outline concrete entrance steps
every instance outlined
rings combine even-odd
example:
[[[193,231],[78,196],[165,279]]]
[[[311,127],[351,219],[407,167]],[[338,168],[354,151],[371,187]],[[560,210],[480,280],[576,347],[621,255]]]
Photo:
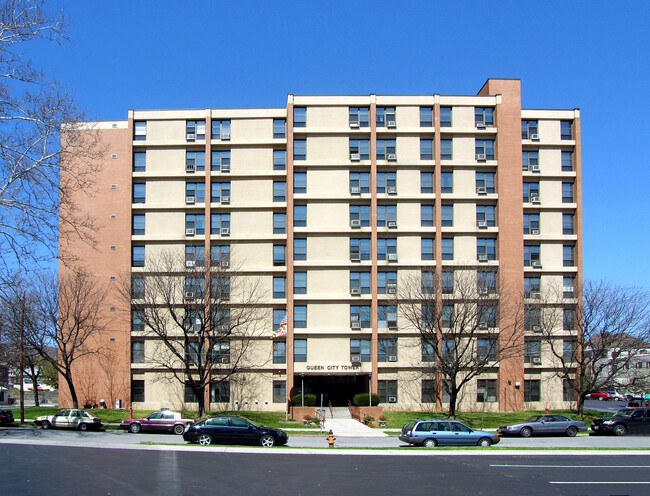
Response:
[[[340,418],[333,419],[326,419],[325,421],[324,428],[327,433],[331,429],[335,436],[348,437],[387,437],[389,436],[382,431],[371,428],[351,418],[344,419]]]
[[[332,413],[331,418],[336,419],[351,419],[352,417],[351,415],[348,407],[333,407],[332,409]],[[326,417],[328,416],[327,413],[328,413],[326,408]]]

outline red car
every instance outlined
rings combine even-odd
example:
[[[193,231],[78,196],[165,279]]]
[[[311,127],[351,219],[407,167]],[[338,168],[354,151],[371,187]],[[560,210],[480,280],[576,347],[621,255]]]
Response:
[[[195,422],[190,419],[183,419],[181,413],[165,410],[152,413],[145,418],[139,419],[127,419],[121,422],[120,426],[132,433],[137,433],[144,431],[173,432],[178,435],[182,435],[188,426]]]
[[[593,392],[586,395],[587,400],[588,399],[597,399],[601,401],[606,400],[610,400],[614,397],[612,395],[606,392],[602,391],[596,391],[598,392]]]

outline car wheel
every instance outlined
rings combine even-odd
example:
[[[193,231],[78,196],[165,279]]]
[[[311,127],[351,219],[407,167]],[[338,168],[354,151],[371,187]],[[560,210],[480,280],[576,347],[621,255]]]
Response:
[[[178,435],[182,435],[183,434],[185,429],[183,425],[182,424],[178,424],[174,426],[173,429],[174,434]]]
[[[129,432],[133,433],[135,434],[140,432],[141,430],[141,425],[137,423],[132,423],[129,427]]]
[[[260,440],[259,444],[264,447],[271,447],[275,445],[275,440],[273,436],[271,435],[265,435],[260,438]]]
[[[212,442],[212,437],[208,434],[203,433],[205,434],[200,434],[198,438],[198,444],[205,446],[210,445]]]
[[[478,443],[478,446],[484,447],[488,447],[492,444],[490,439],[486,438],[481,438]]]
[[[572,426],[571,426],[566,429],[566,435],[569,437],[575,437],[578,431],[576,427]]]
[[[50,429],[52,427],[50,422],[46,420],[44,421],[42,421],[41,426],[42,429]]]
[[[531,436],[532,434],[532,429],[529,427],[523,427],[520,431],[521,438],[522,437],[527,438]]]
[[[88,429],[88,424],[84,423],[81,423],[78,427],[79,430],[82,431],[87,431]]]
[[[437,441],[434,439],[427,439],[423,442],[423,446],[427,448],[432,448],[437,446]]]
[[[622,436],[626,434],[626,430],[627,430],[625,426],[621,424],[617,425],[616,425],[613,430],[614,434],[618,436]]]
[[[599,401],[603,401],[605,399],[601,396],[597,399],[599,399]]]

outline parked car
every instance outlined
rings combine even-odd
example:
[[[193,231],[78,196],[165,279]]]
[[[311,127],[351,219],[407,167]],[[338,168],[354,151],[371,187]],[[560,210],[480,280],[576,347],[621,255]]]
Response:
[[[650,408],[624,408],[615,414],[614,416],[594,419],[591,426],[592,431],[597,434],[603,434],[610,433],[620,436],[628,434],[650,434]]]
[[[404,442],[417,446],[431,447],[447,445],[457,445],[488,446],[499,443],[500,439],[498,434],[479,430],[472,429],[460,422],[454,420],[444,419],[415,419],[407,423],[402,429],[399,439]]]
[[[99,418],[83,409],[63,409],[53,415],[45,416],[40,416],[36,418],[35,423],[43,429],[56,428],[68,428],[77,429],[81,431],[92,430],[90,429],[98,430],[103,426]]]
[[[164,410],[151,413],[146,418],[133,419],[127,419],[121,422],[120,426],[132,433],[138,433],[142,431],[172,432],[178,435],[182,435],[185,431],[194,421],[190,419],[186,419],[182,418],[182,413]]]
[[[549,414],[547,415],[535,415],[528,418],[521,423],[504,425],[500,426],[497,431],[501,436],[516,435],[523,437],[529,437],[533,435],[558,434],[564,434],[570,437],[574,437],[579,432],[587,431],[586,423],[582,421],[576,421],[564,415]]]
[[[10,410],[4,409],[0,409],[0,424],[6,425],[13,424],[14,420],[14,418],[13,414]]]
[[[604,391],[604,392],[610,395],[612,400],[619,401],[626,401],[627,399],[626,395],[622,394],[618,389],[608,389]]]
[[[184,440],[202,445],[219,444],[254,444],[268,447],[287,444],[288,436],[284,430],[270,427],[259,426],[250,420],[237,416],[223,416],[206,419],[190,426],[183,435]]]
[[[604,391],[596,391],[586,395],[587,400],[588,399],[597,399],[601,401],[605,400],[609,400],[613,397],[608,393]]]

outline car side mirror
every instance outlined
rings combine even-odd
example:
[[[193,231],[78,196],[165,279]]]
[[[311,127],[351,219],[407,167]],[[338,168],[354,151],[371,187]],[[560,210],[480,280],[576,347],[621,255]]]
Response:
[[[250,425],[248,426],[248,430],[252,430],[253,427]]]

